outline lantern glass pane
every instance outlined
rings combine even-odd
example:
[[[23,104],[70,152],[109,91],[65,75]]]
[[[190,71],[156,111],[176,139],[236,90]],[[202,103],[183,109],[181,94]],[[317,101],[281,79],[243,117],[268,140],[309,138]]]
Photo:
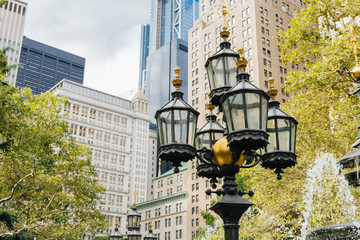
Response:
[[[133,223],[134,221],[134,217],[130,215],[129,217],[128,215],[128,227],[134,227]]]
[[[206,133],[199,135],[200,142],[200,146],[202,146],[199,148],[205,147],[209,149],[210,149],[210,133],[206,132],[208,133]]]
[[[269,139],[268,137],[269,143],[266,147],[267,152],[277,151],[276,140],[276,132],[275,123],[275,119],[269,119],[268,121],[267,128],[267,132],[269,135]]]
[[[290,120],[288,119],[284,119],[278,118],[280,119],[277,119],[278,128],[279,144],[279,150],[282,151],[290,151]]]
[[[223,137],[223,133],[219,132],[213,132],[215,133],[211,133],[213,134],[212,141],[212,145],[211,148],[217,141],[218,140]]]
[[[260,128],[265,131],[266,131],[267,127],[268,111],[268,103],[267,99],[263,96],[261,96],[262,100],[261,104],[263,105],[261,107],[262,109],[261,124]]]
[[[295,153],[296,139],[296,124],[293,122],[292,121],[291,128],[291,152]]]
[[[194,113],[190,112],[189,111],[189,115],[188,120],[189,120],[188,125],[188,132],[189,130],[187,142],[188,144],[193,146],[194,145],[195,135],[196,131],[197,117]]]
[[[237,58],[235,57],[224,57],[225,63],[225,69],[227,69],[226,74],[226,85],[229,86],[236,86],[234,85],[238,82],[237,81],[236,77],[238,73],[238,69],[236,64]]]
[[[159,127],[160,125],[160,145],[164,145],[168,144],[172,142],[172,129],[171,124],[172,122],[171,111],[165,111],[167,112],[162,112],[159,117],[158,124]]]
[[[176,143],[180,143],[182,144],[187,143],[187,119],[188,111],[182,110],[174,110],[174,142]]]
[[[235,95],[229,96],[227,106],[228,104],[230,114],[231,114],[230,118],[227,117],[226,119],[231,119],[229,123],[230,124],[232,125],[233,131],[236,131],[245,129],[245,124],[244,117],[245,119],[244,112],[245,106],[244,102],[243,93],[240,93]]]
[[[213,78],[214,76],[213,84],[213,88],[211,89],[222,87],[225,85],[225,81],[224,76],[225,78],[224,71],[223,58],[221,57],[217,59],[214,59],[212,62],[213,66],[212,71],[213,69]]]
[[[245,96],[246,96],[247,124],[246,128],[255,129],[260,129],[260,99],[261,99],[259,95],[254,93],[246,93]]]

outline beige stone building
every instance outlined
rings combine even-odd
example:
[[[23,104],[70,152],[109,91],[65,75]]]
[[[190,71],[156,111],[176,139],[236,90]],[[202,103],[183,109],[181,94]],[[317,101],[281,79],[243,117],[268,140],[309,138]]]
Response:
[[[153,180],[154,192],[154,199],[148,201],[142,202],[137,205],[137,209],[141,216],[141,232],[142,236],[145,236],[149,229],[150,221],[152,224],[153,233],[160,239],[168,240],[173,239],[187,239],[190,230],[187,228],[188,216],[187,212],[188,208],[188,190],[187,192],[188,184],[188,164],[184,163],[182,167],[179,168],[179,173],[175,174],[172,169]]]
[[[208,94],[210,91],[205,67],[204,66],[207,58],[215,53],[220,49],[219,45],[222,40],[219,34],[224,23],[224,19],[219,13],[220,4],[224,4],[228,5],[231,16],[226,19],[227,26],[231,34],[228,40],[231,44],[232,49],[244,48],[244,55],[248,62],[248,66],[246,70],[250,75],[250,78],[255,85],[266,91],[269,90],[268,78],[272,76],[275,80],[275,86],[279,91],[277,98],[280,102],[284,102],[289,96],[282,87],[286,76],[289,71],[300,68],[296,65],[292,66],[283,64],[280,59],[280,53],[277,42],[278,29],[287,29],[290,21],[296,10],[298,10],[304,5],[302,0],[227,0],[223,1],[217,0],[200,0],[200,16],[193,28],[189,32],[188,47],[189,45],[188,58],[188,100],[190,105],[200,112],[198,124],[198,129],[204,125],[206,112],[205,104],[208,103]],[[189,205],[188,218],[195,218],[195,227],[193,222],[189,222],[188,229],[195,229],[195,231],[200,227],[204,228],[205,224],[199,212],[208,208],[210,203],[210,198],[203,192],[210,187],[208,181],[191,177],[196,172],[196,168],[189,167],[188,171],[189,183],[195,186],[195,190],[188,193],[191,200],[194,196],[200,201],[189,201]],[[196,164],[189,162],[189,166]]]

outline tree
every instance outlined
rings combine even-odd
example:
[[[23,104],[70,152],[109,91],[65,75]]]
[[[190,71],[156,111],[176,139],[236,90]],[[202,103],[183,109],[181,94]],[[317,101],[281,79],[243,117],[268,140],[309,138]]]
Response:
[[[356,126],[360,123],[358,116],[360,108],[359,101],[352,93],[355,88],[354,84],[346,78],[339,76],[336,70],[340,65],[346,65],[350,67],[354,65],[354,54],[346,47],[350,42],[348,21],[360,16],[360,8],[354,7],[359,5],[359,0],[305,0],[306,7],[296,14],[290,24],[288,29],[280,32],[278,37],[284,58],[283,62],[288,65],[299,66],[299,71],[293,71],[287,76],[284,88],[293,94],[291,100],[280,107],[299,122],[297,136],[297,149],[298,163],[294,168],[286,170],[282,181],[277,181],[273,173],[258,166],[252,169],[247,169],[239,173],[242,184],[255,192],[254,197],[250,199],[255,205],[246,212],[240,221],[240,239],[294,239],[299,236],[303,218],[302,213],[305,207],[303,202],[306,179],[306,174],[316,157],[325,152],[334,154],[335,157],[340,158],[349,152],[357,134]],[[343,219],[342,212],[331,207],[323,209],[332,213],[332,219],[325,218],[315,223],[310,227],[318,227],[338,223],[339,219]],[[359,203],[359,189],[352,188],[353,194]],[[354,26],[355,33],[360,34],[359,26]],[[325,201],[331,201],[330,197]]]
[[[97,180],[97,174],[91,163],[91,153],[87,147],[78,145],[72,137],[68,129],[68,124],[60,118],[60,113],[66,100],[60,99],[51,93],[46,93],[39,95],[33,95],[29,89],[23,89],[19,90],[9,84],[4,80],[5,76],[2,73],[0,81],[0,198],[0,210],[5,211],[11,215],[17,217],[17,222],[12,221],[14,231],[4,225],[0,225],[0,239],[8,239],[15,234],[22,234],[26,233],[30,236],[35,236],[39,239],[80,239],[83,234],[101,232],[106,224],[106,218],[94,207],[104,189]]]

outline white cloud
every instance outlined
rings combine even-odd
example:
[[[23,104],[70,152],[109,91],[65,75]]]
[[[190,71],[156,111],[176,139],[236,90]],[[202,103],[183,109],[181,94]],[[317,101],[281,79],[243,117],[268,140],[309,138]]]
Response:
[[[25,36],[35,40],[69,52],[86,58],[85,75],[84,84],[105,92],[114,93],[114,89],[119,87],[117,83],[112,84],[113,79],[105,79],[105,60],[107,53],[107,45],[108,39],[115,37],[119,37],[123,31],[136,25],[147,23],[149,21],[150,9],[150,0],[138,0],[134,1],[122,0],[52,0],[27,0],[28,4],[28,8],[25,29]],[[121,81],[125,83],[118,92],[126,91],[133,88],[133,84],[128,86],[126,81]]]

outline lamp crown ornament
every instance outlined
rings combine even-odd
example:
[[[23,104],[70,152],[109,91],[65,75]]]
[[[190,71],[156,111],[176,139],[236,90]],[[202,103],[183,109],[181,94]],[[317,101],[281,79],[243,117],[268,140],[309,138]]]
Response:
[[[211,112],[209,113],[213,114],[213,110],[215,109],[215,105],[213,105],[210,101],[207,105],[206,103],[206,108]]]
[[[275,79],[271,77],[268,80],[268,81],[270,84],[270,91],[269,89],[268,94],[272,97],[270,98],[275,99],[276,95],[277,96],[278,91],[279,90],[275,89],[274,85]]]
[[[177,68],[176,66],[174,70],[175,74],[175,79],[173,80],[172,81],[173,86],[177,89],[175,90],[179,90],[179,89],[182,85],[183,81],[179,78],[180,71],[180,67],[177,66]]]
[[[244,54],[244,49],[242,48],[238,49],[237,51],[239,55],[239,59],[236,63],[237,66],[240,70],[245,71],[245,69],[247,65],[248,61],[245,59]]]
[[[136,198],[138,195],[136,188],[135,186],[135,190],[133,194],[134,198],[134,202],[133,205],[135,208],[136,204]]]
[[[228,9],[228,7],[224,4],[222,5],[220,5],[219,11],[220,12],[218,13],[223,15],[224,24],[222,30],[220,32],[220,36],[226,41],[229,36],[230,36],[230,32],[228,30],[226,22],[226,15],[229,15],[230,18],[232,16]]]

